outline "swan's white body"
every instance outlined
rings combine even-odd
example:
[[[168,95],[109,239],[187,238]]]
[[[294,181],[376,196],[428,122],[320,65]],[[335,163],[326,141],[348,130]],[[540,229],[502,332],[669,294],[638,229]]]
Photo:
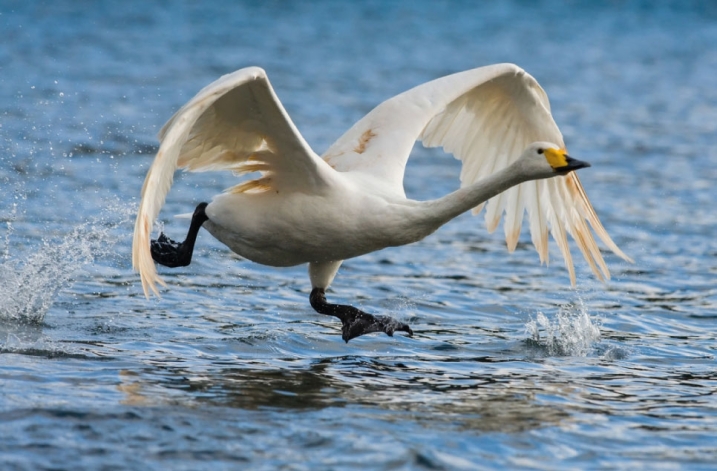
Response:
[[[287,197],[280,192],[268,191],[257,194],[225,193],[214,198],[206,209],[209,220],[203,224],[209,232],[235,252],[257,263],[274,266],[292,266],[304,263],[322,263],[344,260],[388,247],[403,245],[420,240],[433,232],[453,217],[474,207],[470,205],[448,212],[438,210],[439,202],[419,202],[392,195],[381,195],[368,192],[348,175],[337,174],[333,182],[317,194],[294,193]]]
[[[610,276],[587,222],[611,250],[626,259],[601,226],[574,172],[559,177],[537,149],[564,147],[562,136],[550,113],[547,95],[532,77],[514,64],[498,64],[451,75],[419,86],[382,103],[351,128],[321,158],[312,151],[283,109],[263,70],[252,66],[225,76],[203,89],[170,119],[160,133],[161,146],[145,181],[134,234],[133,265],[140,273],[146,295],[160,282],[150,251],[150,234],[178,167],[192,171],[229,170],[238,173],[260,172],[260,178],[244,182],[216,197],[206,208],[205,229],[235,252],[255,262],[273,266],[291,266],[308,262],[313,287],[327,288],[343,260],[391,246],[397,246],[420,240],[457,215],[470,209],[478,212],[490,197],[485,216],[490,230],[495,230],[504,212],[506,238],[510,251],[516,247],[524,211],[529,213],[532,239],[543,263],[548,261],[548,230],[554,235],[574,283],[574,272],[566,237],[569,232],[598,277]],[[461,189],[437,200],[422,202],[407,199],[403,189],[404,168],[416,139],[428,147],[440,146],[462,160]]]

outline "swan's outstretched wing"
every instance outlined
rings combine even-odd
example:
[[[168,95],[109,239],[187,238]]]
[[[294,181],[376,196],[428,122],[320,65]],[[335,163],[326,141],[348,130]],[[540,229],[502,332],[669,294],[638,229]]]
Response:
[[[151,290],[158,295],[156,283],[164,284],[157,273],[150,251],[150,232],[172,184],[174,172],[180,167],[191,171],[228,170],[238,173],[261,172],[261,178],[245,182],[229,190],[234,192],[281,191],[315,191],[325,183],[330,168],[310,148],[292,122],[276,96],[263,70],[252,66],[224,76],[203,89],[171,118],[159,133],[161,145],[144,183],[141,202],[136,222],[133,243],[133,265],[140,273],[145,294]]]
[[[467,186],[513,163],[532,142],[547,141],[564,147],[563,138],[551,115],[548,97],[535,79],[517,66],[510,64],[497,64],[451,75],[423,84],[384,102],[359,121],[324,154],[323,158],[338,171],[363,172],[383,186],[403,195],[403,180],[405,165],[415,141],[420,139],[426,147],[441,147],[462,161],[461,186]],[[614,243],[600,223],[575,173],[566,176],[523,183],[493,198],[487,203],[486,218],[489,231],[494,231],[505,212],[504,228],[509,251],[515,249],[518,239],[524,212],[528,211],[532,239],[542,262],[548,263],[548,232],[552,233],[564,257],[573,285],[575,275],[566,235],[570,233],[598,278],[609,278],[609,273],[588,224],[608,247],[622,258],[629,259]],[[481,211],[482,205],[474,209],[474,214]]]

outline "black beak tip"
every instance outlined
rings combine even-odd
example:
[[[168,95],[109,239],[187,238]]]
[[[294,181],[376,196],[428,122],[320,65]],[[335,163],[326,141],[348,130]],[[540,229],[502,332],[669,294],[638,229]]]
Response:
[[[566,165],[562,167],[555,169],[561,173],[565,173],[583,168],[591,167],[590,163],[583,161],[566,156]]]

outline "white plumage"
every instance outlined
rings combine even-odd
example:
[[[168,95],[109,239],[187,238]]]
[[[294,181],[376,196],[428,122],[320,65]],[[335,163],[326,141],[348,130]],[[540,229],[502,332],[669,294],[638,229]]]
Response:
[[[466,71],[428,82],[383,102],[347,131],[321,158],[314,153],[299,133],[279,101],[262,69],[253,66],[228,74],[203,89],[171,118],[158,135],[162,144],[145,180],[134,233],[133,266],[139,271],[146,296],[163,283],[156,270],[150,249],[150,232],[171,186],[174,172],[180,168],[192,171],[227,170],[239,173],[261,172],[258,178],[241,183],[215,198],[206,208],[205,228],[232,250],[255,262],[282,267],[307,263],[313,288],[327,288],[344,259],[419,240],[465,210],[481,211],[487,199],[485,218],[490,232],[498,226],[503,213],[507,246],[512,251],[517,244],[524,213],[528,214],[531,237],[542,262],[548,262],[548,232],[556,239],[574,285],[575,275],[566,235],[571,235],[598,278],[609,278],[609,272],[588,225],[610,250],[628,261],[601,225],[572,167],[557,167],[546,160],[548,152],[566,165],[563,138],[551,115],[547,95],[532,76],[513,64],[498,64]],[[461,189],[436,201],[420,202],[407,199],[403,189],[404,168],[416,139],[428,147],[441,147],[461,160]]]

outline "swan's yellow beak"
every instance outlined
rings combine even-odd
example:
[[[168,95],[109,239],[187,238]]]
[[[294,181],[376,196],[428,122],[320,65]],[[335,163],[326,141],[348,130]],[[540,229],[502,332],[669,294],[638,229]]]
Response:
[[[592,166],[587,162],[578,160],[573,158],[568,155],[565,149],[559,149],[547,148],[544,153],[547,160],[555,172],[563,174],[582,168],[588,167]]]

